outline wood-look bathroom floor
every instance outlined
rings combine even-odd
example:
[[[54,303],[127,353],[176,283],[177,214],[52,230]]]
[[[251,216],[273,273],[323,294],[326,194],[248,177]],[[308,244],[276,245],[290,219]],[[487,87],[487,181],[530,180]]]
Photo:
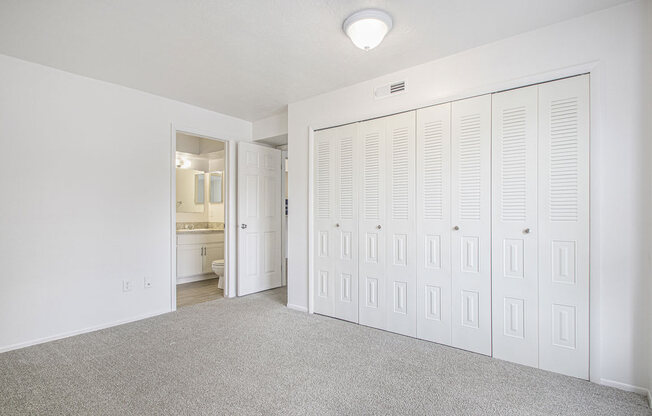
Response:
[[[215,278],[205,280],[177,285],[177,308],[188,306],[213,300],[223,297],[223,290],[218,288],[218,279]]]

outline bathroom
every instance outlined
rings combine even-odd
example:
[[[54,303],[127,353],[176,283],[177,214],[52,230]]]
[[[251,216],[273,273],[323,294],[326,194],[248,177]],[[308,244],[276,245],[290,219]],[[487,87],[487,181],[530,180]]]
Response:
[[[176,247],[177,259],[176,264],[177,308],[217,299],[223,297],[225,280],[224,266],[225,248],[224,240],[226,196],[225,187],[226,171],[225,142],[191,135],[179,132],[176,136]]]

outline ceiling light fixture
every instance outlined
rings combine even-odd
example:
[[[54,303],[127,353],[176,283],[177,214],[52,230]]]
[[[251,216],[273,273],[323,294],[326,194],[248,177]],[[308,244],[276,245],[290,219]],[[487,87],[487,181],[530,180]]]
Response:
[[[386,35],[392,28],[392,18],[385,11],[374,9],[366,9],[357,12],[349,16],[343,23],[343,30],[357,47],[366,51],[374,48],[380,44]]]

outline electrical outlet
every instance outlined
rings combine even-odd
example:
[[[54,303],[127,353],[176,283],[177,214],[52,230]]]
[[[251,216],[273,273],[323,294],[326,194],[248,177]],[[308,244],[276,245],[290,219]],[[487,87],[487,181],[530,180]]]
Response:
[[[132,291],[133,287],[133,285],[131,281],[126,279],[124,280],[123,281],[123,292],[128,292]]]
[[[144,279],[144,288],[147,289],[152,287],[152,283],[149,277],[145,276]]]

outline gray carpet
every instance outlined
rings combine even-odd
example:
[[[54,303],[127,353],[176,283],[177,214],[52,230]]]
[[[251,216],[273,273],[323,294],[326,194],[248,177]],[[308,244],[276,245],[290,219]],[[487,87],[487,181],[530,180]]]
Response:
[[[0,414],[5,415],[25,414],[44,415],[216,415],[220,414],[291,415],[371,414],[458,415],[652,415],[643,397],[595,384],[329,318],[292,311],[284,307],[284,291],[279,289],[234,300],[222,299],[185,308],[170,314],[24,349],[0,354]]]

